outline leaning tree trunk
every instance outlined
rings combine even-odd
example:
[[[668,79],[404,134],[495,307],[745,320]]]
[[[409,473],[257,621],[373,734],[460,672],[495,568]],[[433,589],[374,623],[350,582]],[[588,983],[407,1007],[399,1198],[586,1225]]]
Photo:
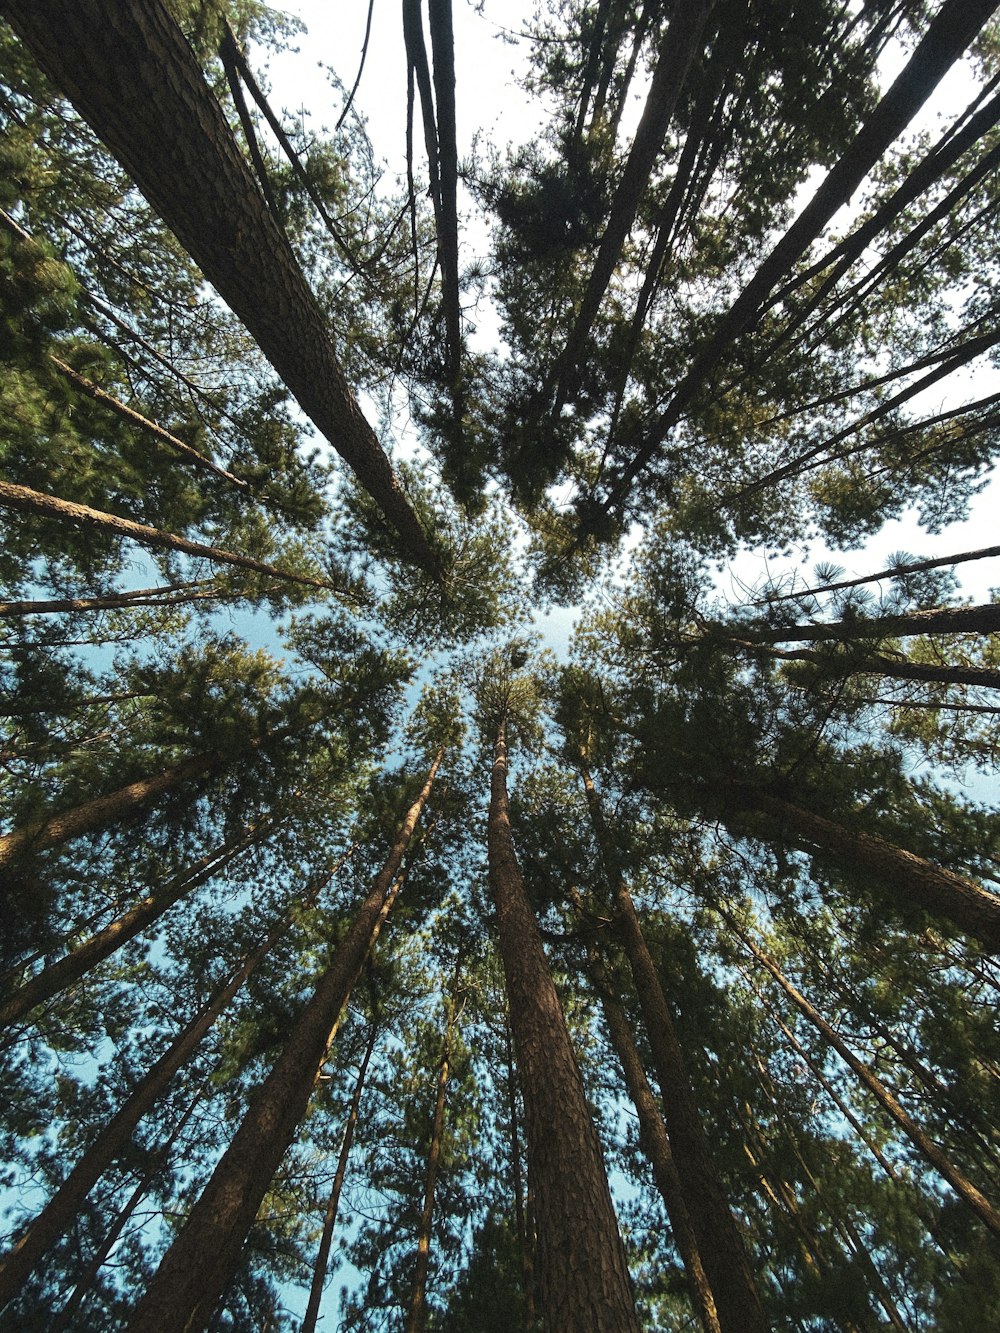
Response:
[[[207,774],[221,765],[219,754],[194,756],[178,764],[170,766],[149,777],[137,780],[120,789],[45,818],[37,819],[0,837],[0,882],[20,856],[56,846],[81,835],[106,829],[123,822],[141,812],[157,797],[191,779]]]
[[[441,1059],[439,1063],[432,1131],[428,1154],[423,1204],[419,1226],[417,1250],[406,1329],[406,1333],[422,1333],[426,1323],[426,1285],[429,1266],[435,1190],[443,1140],[447,1085],[451,1060],[451,1039],[455,1016],[455,991],[449,997]]]
[[[744,627],[741,631],[743,637],[753,642],[772,644],[787,642],[825,641],[829,640],[848,641],[915,636],[936,633],[977,634],[984,635],[1000,630],[1000,602],[973,606],[944,607],[870,618],[852,617],[838,621],[777,627]]]
[[[703,1263],[710,1282],[721,1327],[729,1333],[768,1333],[768,1325],[739,1230],[730,1210],[713,1165],[711,1151],[691,1085],[680,1043],[627,887],[620,882],[615,898],[616,914],[623,946],[628,957],[661,1091],[667,1130]]]
[[[987,953],[1000,953],[1000,898],[973,881],[934,864],[875,835],[853,830],[803,807],[760,791],[739,787],[736,795],[742,810],[770,816],[800,846],[819,848],[848,869],[861,872],[904,909],[915,906],[946,920],[978,941]]]
[[[149,548],[176,550],[192,556],[249,570],[272,578],[327,590],[334,586],[325,580],[287,571],[244,555],[202,543],[107,512],[0,480],[0,506],[46,519],[52,519],[102,531],[112,536],[126,538]]]
[[[562,1010],[518,865],[508,816],[506,724],[502,721],[496,735],[488,828],[489,871],[524,1103],[529,1171],[534,1194],[538,1233],[536,1257],[543,1317],[547,1333],[639,1333],[625,1256],[601,1153]]]
[[[784,993],[852,1070],[863,1085],[926,1161],[944,1178],[955,1192],[995,1234],[1000,1235],[1000,1214],[980,1191],[915,1122],[893,1095],[876,1076],[852,1051],[832,1027],[782,973],[775,962],[754,943],[724,908],[717,908],[735,934],[776,981]]]
[[[173,1076],[191,1059],[205,1035],[256,966],[288,926],[286,911],[257,949],[253,951],[174,1041],[100,1132],[51,1199],[0,1263],[0,1310],[13,1299],[52,1245],[68,1230],[91,1189],[116,1156],[125,1150],[138,1123],[166,1090]]]
[[[444,755],[439,751],[417,800],[408,809],[394,844],[369,893],[298,1018],[281,1053],[201,1195],[137,1305],[128,1326],[129,1333],[191,1333],[205,1327],[233,1275],[243,1245],[274,1174],[305,1111],[337,1025],[376,936],[396,877]]]
[[[650,1163],[654,1181],[663,1201],[689,1284],[692,1301],[706,1333],[722,1333],[714,1298],[699,1252],[697,1239],[685,1200],[665,1125],[646,1075],[624,1010],[614,991],[597,946],[592,943],[588,948],[588,969],[603,1008],[610,1038],[622,1068],[625,1084],[636,1111],[639,1125],[639,1146]]]
[[[106,1261],[139,1204],[150,1190],[167,1163],[171,1150],[205,1093],[204,1085],[197,1092],[176,1122],[166,1139],[155,1149],[131,1195],[119,1211],[97,1250],[88,1262],[68,1299],[48,1328],[48,1333],[61,1333],[70,1326],[73,1317],[93,1285],[97,1274]]]
[[[346,382],[323,315],[285,236],[275,221],[185,37],[168,10],[156,0],[4,0],[0,10],[53,81],[116,156],[253,337],[302,408],[352,470],[400,536],[413,558],[434,574],[439,566],[421,524],[401,489],[386,456]]]
[[[378,1035],[378,1026],[372,1022],[369,1038],[356,1080],[330,1194],[325,1212],[323,1229],[314,1266],[309,1298],[300,1333],[315,1333],[325,1282],[330,1252],[348,1160],[359,1115],[360,1103],[369,1064]]]
[[[274,827],[274,822],[266,820],[254,828],[247,829],[237,839],[207,855],[148,895],[63,957],[37,973],[19,987],[0,1006],[0,1029],[12,1025],[37,1006],[65,990],[87,972],[154,922],[175,903],[206,881],[218,874],[236,857],[259,841],[260,837]]]
[[[830,654],[807,649],[783,650],[771,646],[738,639],[726,639],[720,641],[776,660],[787,661],[806,661],[817,665],[837,678],[849,675],[877,675],[918,682],[1000,689],[1000,670],[983,667],[942,665],[912,661],[906,658],[891,658],[878,655],[871,656]]]
[[[595,786],[585,764],[585,753],[579,752],[578,763],[592,823],[613,898],[620,937],[630,965],[662,1095],[666,1127],[685,1202],[697,1241],[699,1255],[710,1285],[720,1327],[726,1333],[767,1333],[768,1326],[740,1232],[719,1182],[677,1034],[627,886],[623,879]]]

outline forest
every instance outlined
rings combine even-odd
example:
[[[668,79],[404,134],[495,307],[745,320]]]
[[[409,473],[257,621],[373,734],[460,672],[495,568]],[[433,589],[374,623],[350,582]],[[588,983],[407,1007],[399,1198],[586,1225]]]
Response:
[[[965,592],[1000,553],[963,530],[1000,452],[1000,28],[993,0],[486,0],[355,0],[365,44],[332,49],[263,0],[0,0],[0,1327],[19,1333],[639,1333],[985,1333],[1000,1329],[1000,813],[1000,594]],[[478,22],[517,51],[521,141],[476,133],[478,67],[464,35]],[[373,49],[386,30],[398,36],[396,170],[369,131]],[[322,116],[287,107],[268,71],[293,53],[330,68]],[[914,549],[875,554],[881,533],[907,520]],[[575,621],[568,648],[547,630],[550,614]]]

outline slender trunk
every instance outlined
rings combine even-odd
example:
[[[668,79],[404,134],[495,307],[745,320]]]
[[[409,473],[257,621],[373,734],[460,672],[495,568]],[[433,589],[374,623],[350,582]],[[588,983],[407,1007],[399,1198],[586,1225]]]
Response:
[[[103,830],[132,818],[147,807],[155,798],[190,780],[204,775],[222,766],[219,754],[194,756],[149,777],[137,780],[116,791],[83,803],[69,810],[33,821],[0,837],[0,878],[19,857],[59,845],[83,834]]]
[[[660,1086],[668,1136],[701,1259],[710,1284],[720,1328],[727,1333],[766,1333],[767,1324],[738,1226],[730,1210],[713,1165],[711,1153],[672,1018],[628,890],[621,876],[597,793],[581,752],[578,761],[592,823],[610,886],[614,888],[615,908],[621,939],[630,964]]]
[[[141,429],[166,444],[203,469],[244,490],[250,489],[248,483],[233,475],[153,421],[144,416],[92,382],[55,356],[50,354],[48,360],[59,372],[84,394],[128,423]]]
[[[256,843],[276,825],[274,820],[265,820],[256,826],[246,829],[237,839],[207,855],[151,893],[63,957],[28,979],[0,1007],[0,1029],[13,1024],[34,1008],[66,989],[97,964],[149,926],[176,902],[206,881],[217,875],[238,856]]]
[[[546,1333],[639,1333],[625,1256],[599,1145],[561,1007],[519,869],[510,826],[507,787],[506,723],[501,721],[496,737],[488,828],[489,871],[524,1103],[530,1178],[535,1195],[538,1230],[537,1265]]]
[[[426,1283],[428,1274],[432,1231],[435,1185],[440,1161],[443,1139],[447,1084],[450,1070],[452,1032],[455,1020],[456,1003],[453,989],[448,1003],[441,1059],[439,1065],[431,1139],[429,1145],[423,1204],[419,1226],[416,1258],[406,1328],[406,1333],[422,1333],[426,1323]]]
[[[148,547],[175,550],[197,557],[250,570],[269,577],[322,589],[330,589],[334,586],[323,580],[286,571],[244,555],[201,543],[126,518],[0,480],[0,506],[48,519],[54,519],[100,530],[114,536],[126,538]]]
[[[0,1310],[13,1299],[52,1245],[62,1236],[75,1218],[91,1189],[116,1156],[126,1149],[136,1125],[164,1093],[175,1074],[192,1058],[203,1038],[271,946],[287,928],[287,913],[283,913],[262,944],[251,953],[188,1025],[179,1034],[96,1137],[61,1186],[0,1263]]]
[[[693,1305],[707,1333],[722,1333],[713,1294],[701,1260],[697,1239],[687,1207],[666,1129],[635,1044],[627,1017],[615,994],[596,945],[588,946],[588,969],[601,1002],[611,1040],[622,1068],[625,1084],[636,1111],[639,1123],[639,1144],[651,1166],[654,1180],[667,1212],[676,1245],[686,1273]]]
[[[677,6],[661,38],[656,65],[642,115],[612,205],[604,233],[576,319],[557,364],[556,413],[563,399],[573,391],[573,374],[582,360],[583,349],[631,228],[679,98],[686,81],[714,0],[692,0]]]
[[[330,1251],[338,1213],[339,1203],[359,1112],[360,1103],[369,1063],[378,1035],[378,1026],[373,1022],[370,1029],[369,1038],[355,1084],[343,1136],[334,1178],[326,1208],[323,1228],[315,1262],[309,1298],[300,1333],[315,1333],[325,1283]]]
[[[983,1195],[924,1132],[869,1068],[860,1061],[830,1025],[782,973],[775,962],[758,947],[740,928],[728,912],[721,905],[718,909],[734,933],[775,980],[791,1001],[842,1058],[891,1119],[930,1165],[945,1179],[955,1192],[995,1234],[1000,1235],[1000,1214]]]
[[[151,1188],[166,1163],[170,1152],[204,1094],[204,1088],[200,1088],[178,1119],[167,1138],[156,1149],[131,1195],[120,1210],[97,1251],[91,1259],[76,1284],[69,1298],[48,1329],[48,1333],[62,1333],[90,1290],[100,1269],[104,1264],[139,1204]]]
[[[419,563],[436,575],[438,563],[418,519],[400,487],[387,458],[345,380],[323,314],[239,150],[225,118],[180,28],[159,0],[5,0],[4,15],[57,86],[113,152],[256,341],[304,411],[350,467]]]
[[[809,661],[838,677],[849,675],[879,675],[920,682],[1000,689],[1000,670],[978,667],[945,666],[877,656],[867,657],[859,656],[841,657],[804,649],[785,651],[758,643],[733,638],[727,641],[737,647],[781,661]]]
[[[768,255],[723,318],[678,385],[670,402],[655,422],[607,498],[607,507],[621,503],[660,445],[680,419],[732,342],[754,325],[769,294],[806,251],[841,206],[847,202],[875,164],[910,121],[951,66],[958,60],[995,8],[995,0],[947,0],[930,23],[910,59],[807,204]]]
[[[855,830],[785,800],[756,789],[732,787],[738,803],[743,811],[758,812],[778,822],[781,835],[789,835],[797,845],[822,849],[843,866],[862,873],[904,909],[915,906],[948,921],[973,938],[989,953],[1000,953],[1000,897],[985,890],[978,883],[936,865],[877,836]]]
[[[906,574],[950,566],[981,559],[1000,556],[1000,545],[934,558],[897,564],[873,574],[835,581],[799,591],[781,594],[768,594],[756,604],[770,604],[813,596],[822,593],[850,588],[886,579],[896,578]]]
[[[442,279],[442,297],[445,313],[447,350],[447,371],[450,387],[457,398],[461,355],[461,317],[459,283],[459,233],[457,209],[457,187],[458,173],[454,45],[452,14],[452,0],[428,0],[428,13],[433,59],[433,77],[436,100],[438,165],[440,180],[439,249]],[[460,401],[456,401],[456,415],[460,421]]]
[[[0,602],[0,616],[18,617],[39,614],[127,608],[136,605],[172,605],[212,597],[223,598],[226,594],[215,588],[211,578],[112,593],[96,597]]]
[[[269,1185],[305,1111],[341,1015],[382,922],[396,877],[443,757],[439,751],[417,800],[408,809],[385,864],[294,1026],[281,1053],[201,1195],[135,1309],[128,1327],[130,1333],[189,1333],[205,1327],[234,1273],[241,1249]]]
[[[990,603],[977,606],[944,607],[868,619],[857,617],[831,622],[779,627],[745,628],[742,635],[753,642],[772,643],[835,640],[848,641],[921,635],[934,633],[989,634],[1000,630],[1000,603]]]

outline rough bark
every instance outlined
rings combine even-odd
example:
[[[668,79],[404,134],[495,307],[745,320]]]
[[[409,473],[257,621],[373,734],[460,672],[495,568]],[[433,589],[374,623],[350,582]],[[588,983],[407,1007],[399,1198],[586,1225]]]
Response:
[[[49,76],[112,151],[247,329],[309,418],[350,467],[397,532],[413,558],[435,575],[439,566],[418,518],[404,496],[387,458],[345,380],[324,317],[284,236],[276,223],[181,30],[158,0],[4,0],[2,12]]]
[[[314,1266],[309,1298],[300,1333],[315,1333],[325,1283],[330,1251],[339,1207],[340,1198],[359,1113],[360,1103],[370,1060],[378,1035],[378,1027],[372,1023],[369,1038],[355,1084],[339,1153],[335,1174],[325,1212],[323,1229]]]
[[[129,539],[147,547],[176,550],[192,556],[251,570],[269,577],[323,589],[330,589],[334,586],[323,580],[286,571],[244,555],[188,539],[167,531],[5,481],[0,481],[0,506],[39,517],[72,523],[79,526],[95,528],[115,536]]]
[[[615,994],[597,947],[592,944],[588,950],[588,969],[601,1002],[611,1040],[622,1068],[626,1088],[635,1108],[639,1124],[639,1146],[649,1161],[655,1183],[665,1206],[677,1248],[683,1263],[693,1303],[706,1333],[723,1333],[711,1288],[702,1263],[697,1240],[685,1200],[665,1125],[633,1038],[627,1017]]]
[[[903,908],[916,906],[948,921],[978,941],[987,952],[1000,954],[1000,897],[985,890],[978,883],[936,865],[873,834],[857,831],[778,797],[741,787],[737,798],[743,809],[759,812],[778,822],[780,831],[799,846],[818,847],[840,864],[865,874]]]
[[[489,871],[524,1105],[528,1163],[537,1223],[536,1266],[546,1333],[639,1333],[627,1266],[599,1144],[590,1116],[564,1017],[518,865],[509,820],[505,723],[500,724],[495,744],[488,829]]]
[[[1000,1236],[1000,1214],[973,1183],[945,1155],[942,1151],[916,1123],[878,1078],[850,1049],[832,1027],[782,973],[775,962],[752,941],[728,913],[720,909],[731,929],[775,980],[786,995],[851,1069],[891,1119],[925,1159],[977,1215],[991,1231]]]
[[[72,838],[119,824],[143,811],[156,797],[190,780],[208,773],[221,766],[222,760],[218,754],[194,756],[151,776],[137,780],[115,791],[83,803],[71,809],[33,821],[0,837],[0,878],[4,875],[19,857],[59,845]]]
[[[283,914],[261,945],[249,955],[211,999],[175,1039],[100,1132],[51,1199],[0,1263],[0,1310],[13,1299],[49,1249],[70,1226],[90,1191],[115,1157],[125,1150],[138,1123],[164,1093],[173,1077],[191,1058],[216,1019],[287,926],[287,914]]]
[[[233,1274],[242,1247],[273,1176],[306,1109],[341,1014],[380,927],[390,893],[443,757],[437,754],[421,792],[407,812],[387,860],[293,1028],[282,1051],[205,1188],[134,1311],[128,1333],[189,1333],[205,1327]]]
[[[852,617],[832,622],[776,627],[747,627],[742,630],[743,637],[750,641],[771,644],[777,643],[834,640],[842,641],[904,637],[937,633],[987,634],[1000,631],[1000,602],[973,606],[943,607],[872,618]]]

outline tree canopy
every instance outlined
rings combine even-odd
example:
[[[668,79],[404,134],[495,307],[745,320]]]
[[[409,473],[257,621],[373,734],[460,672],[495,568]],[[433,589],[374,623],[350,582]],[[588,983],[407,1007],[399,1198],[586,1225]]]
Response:
[[[1000,819],[991,783],[999,760],[1000,599],[962,589],[1000,550],[960,530],[1000,451],[997,225],[1000,148],[1000,32],[991,0],[544,0],[532,9],[436,0],[367,7],[363,52],[340,50],[258,0],[0,0],[0,1125],[0,1323],[19,1330],[504,1332],[973,1333],[1000,1326]],[[517,140],[479,123],[474,29],[516,48]],[[369,135],[370,52],[382,24],[398,41],[393,142]],[[271,73],[296,56],[328,67],[327,105],[311,120]],[[877,556],[875,543],[902,516],[917,550]],[[548,612],[575,619],[568,648],[545,631]],[[748,558],[765,553],[769,578],[745,581]]]

